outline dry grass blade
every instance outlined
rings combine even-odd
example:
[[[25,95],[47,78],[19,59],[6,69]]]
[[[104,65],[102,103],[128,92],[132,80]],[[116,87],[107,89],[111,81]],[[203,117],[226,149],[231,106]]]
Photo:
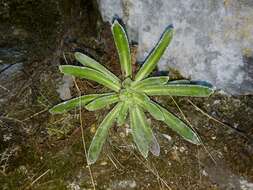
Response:
[[[80,125],[82,137],[83,146],[84,150],[87,163],[88,163],[88,158],[87,153],[86,144],[84,136],[83,122],[82,119],[82,109],[80,105],[79,113]],[[91,167],[90,165],[87,165],[89,172],[92,184],[94,190],[96,190],[96,186],[94,180],[92,172]],[[73,79],[74,83],[79,95],[80,96],[81,96],[81,92],[74,78]]]
[[[147,163],[145,162],[140,158],[133,152],[132,153],[140,162],[141,163],[155,176],[158,178],[156,179],[159,179],[162,184],[165,185],[166,188],[170,190],[172,190],[169,186],[167,182],[162,178],[161,177],[155,169]],[[159,184],[159,181],[158,182]]]
[[[222,122],[208,114],[208,113],[205,112],[201,109],[195,104],[190,100],[188,98],[187,100],[196,110],[197,111],[198,111],[210,119],[218,123],[223,126],[228,128],[232,130],[241,136],[245,138],[253,144],[253,139],[246,135],[246,134],[231,126]]]
[[[172,96],[170,96],[173,101],[180,112],[184,119],[196,134],[197,134],[197,132],[193,126],[191,124],[189,120],[188,120],[183,112],[175,100]],[[201,138],[198,136],[199,140],[200,140],[201,144],[206,152],[207,152],[210,157],[215,164],[216,164],[216,161],[210,152],[204,144]]]

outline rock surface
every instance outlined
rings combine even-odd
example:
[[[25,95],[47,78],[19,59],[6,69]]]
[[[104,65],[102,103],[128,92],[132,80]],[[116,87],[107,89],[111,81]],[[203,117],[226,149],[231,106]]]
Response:
[[[138,42],[139,46],[138,54],[138,58],[141,62],[156,43],[164,29],[168,24],[173,24],[176,32],[172,43],[159,63],[159,70],[167,69],[171,67],[178,69],[184,77],[195,79],[200,79],[209,81],[219,89],[231,94],[252,94],[253,90],[253,0],[209,0],[205,1],[199,0],[169,0],[141,0],[137,1],[131,0],[98,0],[99,6],[102,16],[105,21],[111,21],[115,14],[122,18],[127,28],[130,40]]]

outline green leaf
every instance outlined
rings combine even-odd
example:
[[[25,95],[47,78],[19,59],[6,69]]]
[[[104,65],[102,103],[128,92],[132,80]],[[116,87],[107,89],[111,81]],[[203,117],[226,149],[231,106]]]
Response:
[[[100,125],[97,130],[89,148],[88,153],[87,160],[89,165],[95,163],[100,153],[108,135],[109,130],[111,126],[112,126],[116,118],[117,118],[118,112],[121,109],[122,103],[120,102],[109,112]]]
[[[114,94],[110,95],[97,98],[85,106],[85,107],[87,110],[92,111],[98,110],[110,105],[119,101],[119,95],[117,94]]]
[[[131,58],[129,45],[127,36],[125,31],[124,30],[124,29],[119,23],[117,20],[115,20],[112,25],[112,31],[114,39],[115,44],[118,52],[121,68],[123,76],[127,77],[131,77],[132,75],[132,71]]]
[[[149,55],[140,69],[136,75],[135,80],[136,81],[141,81],[142,79],[147,77],[153,70],[156,66],[162,55],[163,55],[173,36],[173,29],[171,26],[166,28],[160,40],[156,46]]]
[[[87,66],[101,72],[101,73],[105,74],[109,77],[110,77],[111,80],[115,82],[115,83],[120,82],[119,78],[116,76],[105,67],[99,63],[95,60],[91,58],[86,55],[79,52],[76,52],[74,55],[77,61],[78,61],[85,66]]]
[[[120,126],[124,124],[127,117],[128,111],[128,106],[129,106],[127,102],[124,101],[122,106],[119,112],[119,114],[117,120],[118,125]]]
[[[150,96],[158,95],[162,95],[181,96],[202,97],[207,97],[211,95],[214,91],[212,88],[209,88],[205,86],[196,85],[184,84],[171,84],[167,85],[161,85],[151,86],[143,88],[139,88],[138,91],[143,92]]]
[[[65,74],[70,75],[81,78],[83,78],[94,81],[103,85],[117,92],[119,91],[121,87],[119,82],[115,82],[111,80],[108,76],[96,70],[90,68],[84,67],[75,66],[69,65],[61,65],[63,66],[59,66],[61,72]]]
[[[84,106],[91,101],[99,97],[104,96],[111,95],[114,93],[105,93],[103,94],[95,94],[85,95],[75,98],[72,99],[61,103],[53,107],[48,111],[52,114],[57,114],[64,113],[68,111],[77,107]]]
[[[186,140],[194,144],[201,144],[201,142],[197,134],[189,127],[182,121],[168,111],[164,108],[160,106],[157,104],[162,112],[163,112],[165,120],[164,121],[167,125],[169,127],[174,131],[177,133]]]
[[[213,88],[213,85],[210,83],[206,81],[198,80],[175,80],[173,81],[169,81],[168,85],[169,84],[183,84],[187,85],[185,84],[195,85],[204,86],[209,88]]]
[[[190,84],[191,82],[192,81],[188,80],[180,79],[182,80],[177,80],[169,81],[169,84]]]
[[[126,88],[124,89],[130,88],[133,81],[129,78],[129,77],[125,79],[122,83],[122,87]]]
[[[162,85],[166,84],[169,80],[169,76],[161,76],[157,77],[150,77],[141,81],[134,82],[131,87],[134,89],[142,88],[143,87],[147,87],[153,85]]]
[[[146,158],[148,155],[149,148],[152,140],[152,130],[148,124],[147,122],[147,118],[146,118],[144,113],[141,108],[136,105],[132,105],[131,107],[130,105],[130,123],[132,131],[133,139],[142,155]]]
[[[150,101],[149,97],[144,94],[142,94],[142,96],[139,95],[135,93],[134,96],[134,100],[135,98],[136,103],[149,112],[156,120],[160,120],[163,121],[164,119],[163,113],[162,112],[158,106],[151,100]],[[145,98],[141,97],[144,96]]]

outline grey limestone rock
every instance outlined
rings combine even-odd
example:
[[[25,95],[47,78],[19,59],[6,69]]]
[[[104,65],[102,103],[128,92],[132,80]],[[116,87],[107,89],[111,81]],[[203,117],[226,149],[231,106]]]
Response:
[[[253,0],[247,0],[174,0],[98,0],[99,7],[104,21],[111,21],[115,14],[122,18],[126,26],[130,40],[138,42],[138,60],[141,61],[147,56],[158,40],[166,26],[173,23],[175,30],[175,35],[173,40],[166,52],[159,63],[159,69],[162,70],[172,68],[179,70],[184,77],[196,80],[205,80],[211,82],[217,89],[221,89],[230,94],[253,94]]]

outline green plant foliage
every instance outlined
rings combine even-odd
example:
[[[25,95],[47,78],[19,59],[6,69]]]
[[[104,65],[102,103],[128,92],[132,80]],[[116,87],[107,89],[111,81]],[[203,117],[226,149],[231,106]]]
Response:
[[[165,51],[167,47],[171,41],[173,36],[173,27],[170,26],[166,28],[160,40],[156,46],[146,59],[146,60],[141,68],[137,73],[135,79],[135,81],[139,81],[148,76],[153,70],[156,66],[161,57]]]
[[[88,152],[88,164],[92,164],[95,163],[102,149],[102,147],[108,135],[108,132],[110,128],[113,124],[117,117],[118,113],[121,108],[123,104],[122,102],[119,102],[107,115],[102,122],[98,128],[92,141]]]
[[[86,95],[66,101],[57,105],[50,109],[51,114],[57,114],[66,112],[77,107],[84,106],[87,110],[92,111],[109,107],[114,104],[117,104],[107,115],[99,126],[88,150],[88,164],[95,163],[107,138],[110,127],[115,123],[122,125],[130,120],[130,125],[134,142],[141,153],[145,158],[150,150],[155,155],[159,155],[160,148],[144,113],[147,112],[155,119],[164,122],[170,128],[186,140],[194,144],[200,144],[201,142],[196,132],[171,113],[151,99],[149,96],[163,95],[174,96],[208,97],[214,92],[209,83],[202,82],[200,83],[183,80],[175,81],[169,81],[169,76],[151,77],[147,78],[156,66],[159,60],[165,51],[171,40],[173,35],[173,27],[167,27],[160,40],[150,54],[134,78],[132,72],[130,51],[126,32],[116,19],[112,25],[112,31],[119,57],[122,74],[124,78],[122,82],[112,73],[102,65],[93,59],[79,52],[75,53],[75,57],[84,67],[65,65],[60,67],[60,71],[65,74],[90,80],[103,85],[111,90],[107,93]],[[156,147],[157,151],[153,151],[151,147]]]
[[[119,23],[117,20],[115,20],[112,25],[112,31],[116,47],[118,52],[121,68],[123,76],[127,77],[131,77],[132,75],[132,71],[131,58],[129,45],[127,36],[125,31],[124,30],[124,29]]]
[[[148,126],[147,120],[143,111],[138,105],[133,105],[129,108],[130,110],[130,124],[132,131],[133,139],[142,155],[146,158],[148,155],[149,148],[152,140],[152,130],[149,125]]]

